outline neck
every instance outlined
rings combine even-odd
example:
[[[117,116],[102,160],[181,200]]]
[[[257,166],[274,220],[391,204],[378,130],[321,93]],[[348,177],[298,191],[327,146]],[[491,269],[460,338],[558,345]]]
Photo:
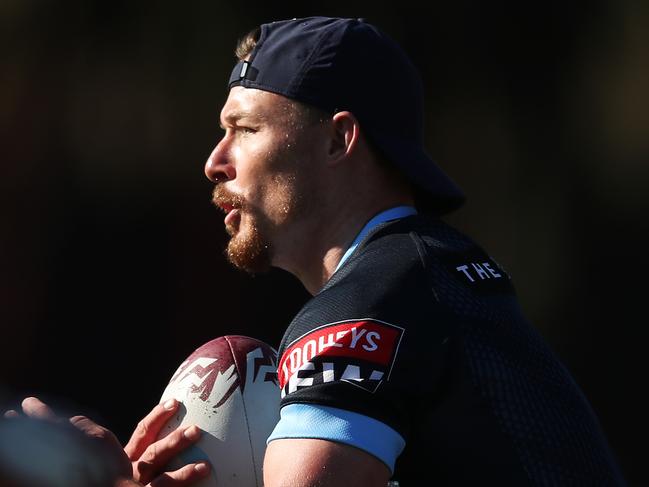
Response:
[[[282,255],[276,255],[272,264],[290,272],[300,280],[310,294],[315,295],[326,283],[330,279],[344,254],[363,227],[376,214],[393,207],[403,205],[412,205],[413,201],[409,198],[395,198],[387,199],[383,198],[382,201],[373,201],[361,206],[350,204],[339,206],[329,215],[321,215],[321,218],[310,218],[305,220],[299,232],[300,238],[293,240],[294,244]]]

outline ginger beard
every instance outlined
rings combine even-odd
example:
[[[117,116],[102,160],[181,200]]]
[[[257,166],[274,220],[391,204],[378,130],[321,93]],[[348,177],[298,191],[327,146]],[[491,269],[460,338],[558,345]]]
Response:
[[[230,237],[226,250],[226,255],[229,261],[236,267],[249,272],[265,272],[270,268],[269,245],[262,238],[255,218],[242,197],[227,190],[223,185],[218,184],[213,191],[213,203],[221,208],[229,206],[235,208],[241,213],[234,223],[226,224],[226,230]],[[242,221],[244,217],[250,220],[242,229]]]
[[[222,184],[218,184],[213,191],[213,201],[216,206],[223,208],[236,208],[239,212],[239,217],[232,222],[226,225],[226,230],[230,237],[225,253],[230,263],[242,270],[252,273],[259,273],[268,271],[271,266],[275,247],[272,243],[272,234],[285,233],[288,223],[294,222],[307,213],[308,199],[300,196],[306,193],[297,191],[294,175],[276,175],[273,179],[273,188],[265,192],[267,195],[264,212],[260,211],[258,206],[249,202],[243,197],[230,191]]]

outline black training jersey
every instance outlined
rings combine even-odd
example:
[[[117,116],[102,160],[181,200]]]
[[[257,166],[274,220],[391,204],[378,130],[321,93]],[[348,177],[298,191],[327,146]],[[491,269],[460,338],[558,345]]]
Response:
[[[308,302],[290,324],[280,345],[278,373],[282,390],[282,405],[301,403],[329,406],[366,415],[390,426],[405,438],[407,446],[397,461],[393,478],[401,485],[622,485],[623,481],[594,414],[575,382],[520,311],[510,278],[501,266],[468,238],[437,219],[418,215],[377,226],[319,293]]]

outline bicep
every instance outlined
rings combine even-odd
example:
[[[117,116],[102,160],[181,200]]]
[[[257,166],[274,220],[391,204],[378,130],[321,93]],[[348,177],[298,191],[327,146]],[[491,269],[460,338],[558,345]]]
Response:
[[[350,486],[385,487],[391,475],[387,466],[376,457],[360,449],[348,445],[327,440],[315,439],[290,438],[271,441],[268,445],[264,460],[264,486],[269,487],[307,487]]]

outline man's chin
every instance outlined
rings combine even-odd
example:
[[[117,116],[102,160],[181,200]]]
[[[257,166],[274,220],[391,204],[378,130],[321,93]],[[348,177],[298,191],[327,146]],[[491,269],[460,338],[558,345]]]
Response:
[[[234,236],[230,241],[226,250],[226,254],[229,262],[239,269],[252,274],[256,274],[268,272],[271,267],[271,261],[270,257],[269,246],[263,243],[260,239],[256,238],[243,239],[239,236]]]

